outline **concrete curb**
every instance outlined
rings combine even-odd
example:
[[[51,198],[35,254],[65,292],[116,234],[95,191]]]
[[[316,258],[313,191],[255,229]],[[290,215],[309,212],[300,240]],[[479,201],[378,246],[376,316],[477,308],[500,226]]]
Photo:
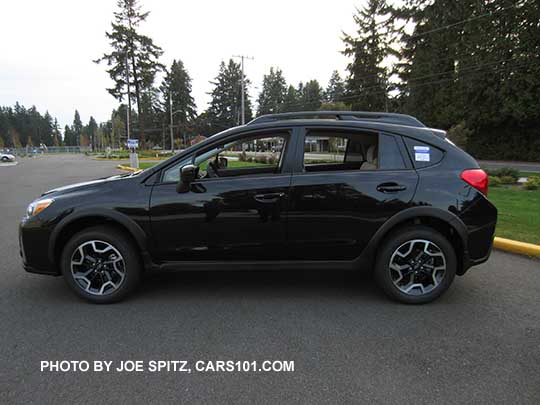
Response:
[[[531,256],[540,257],[540,245],[531,244],[498,237],[494,237],[494,247],[501,250],[513,253],[526,255]]]
[[[132,172],[137,172],[142,171],[142,169],[138,169],[123,165],[117,165],[117,168],[121,170]]]

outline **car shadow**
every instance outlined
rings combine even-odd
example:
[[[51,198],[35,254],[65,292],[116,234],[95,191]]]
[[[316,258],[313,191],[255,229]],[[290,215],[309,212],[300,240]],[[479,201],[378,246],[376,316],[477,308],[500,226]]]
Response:
[[[218,293],[222,298],[243,296],[248,297],[256,296],[260,298],[283,297],[301,297],[314,299],[347,296],[354,296],[372,299],[382,297],[382,293],[377,288],[369,272],[355,272],[336,270],[312,271],[314,270],[300,271],[201,271],[169,272],[159,271],[151,273],[145,275],[137,291],[133,294],[132,299],[137,300],[138,297],[146,299],[151,298],[196,297]]]

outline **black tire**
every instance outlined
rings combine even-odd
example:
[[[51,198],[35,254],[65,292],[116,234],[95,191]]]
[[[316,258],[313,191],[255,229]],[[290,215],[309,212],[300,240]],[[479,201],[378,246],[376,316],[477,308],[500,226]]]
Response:
[[[9,158],[8,158],[4,156],[4,157],[1,158],[1,161],[4,162],[8,162],[9,160]]]
[[[411,304],[422,304],[430,302],[442,295],[450,286],[455,276],[457,264],[456,255],[453,247],[447,238],[432,228],[420,225],[414,225],[401,228],[390,234],[384,241],[378,251],[374,273],[376,282],[385,293],[391,298],[402,303]],[[404,292],[393,283],[390,267],[390,261],[394,253],[401,246],[408,242],[417,239],[428,241],[436,245],[443,254],[446,264],[446,269],[438,285],[428,292],[418,295],[413,295]]]
[[[100,304],[107,304],[117,302],[125,298],[138,285],[142,271],[141,261],[136,247],[125,233],[112,227],[104,226],[97,226],[85,229],[76,234],[68,241],[63,250],[61,256],[61,268],[63,276],[66,282],[75,293],[80,297],[93,303]],[[74,277],[71,268],[71,264],[72,258],[79,246],[87,242],[96,240],[106,242],[112,246],[119,252],[123,260],[123,278],[115,290],[103,295],[96,295],[86,291]]]

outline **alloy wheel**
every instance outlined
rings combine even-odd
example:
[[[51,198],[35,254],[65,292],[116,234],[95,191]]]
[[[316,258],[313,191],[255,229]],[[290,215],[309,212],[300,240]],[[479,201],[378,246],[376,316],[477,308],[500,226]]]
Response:
[[[117,290],[123,282],[125,278],[125,263],[123,257],[115,247],[109,243],[101,240],[92,240],[83,243],[77,247],[73,253],[71,259],[71,272],[74,279],[80,288],[89,294],[102,296],[110,294]]]
[[[404,243],[397,248],[392,255],[390,260],[389,269],[392,282],[401,292],[410,295],[422,295],[427,294],[437,288],[444,278],[446,271],[446,259],[444,254],[440,248],[434,243],[430,241],[422,239],[414,239]]]

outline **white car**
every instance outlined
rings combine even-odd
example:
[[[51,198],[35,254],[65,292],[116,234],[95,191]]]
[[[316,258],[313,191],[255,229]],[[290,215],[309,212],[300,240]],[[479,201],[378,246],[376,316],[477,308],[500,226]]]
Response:
[[[14,162],[15,160],[15,156],[11,154],[5,153],[0,153],[0,161],[4,163],[7,162]]]

